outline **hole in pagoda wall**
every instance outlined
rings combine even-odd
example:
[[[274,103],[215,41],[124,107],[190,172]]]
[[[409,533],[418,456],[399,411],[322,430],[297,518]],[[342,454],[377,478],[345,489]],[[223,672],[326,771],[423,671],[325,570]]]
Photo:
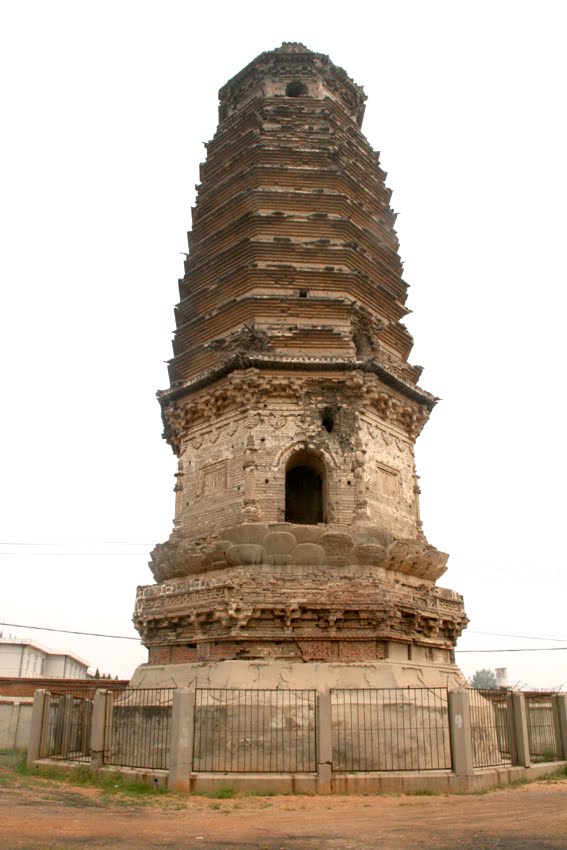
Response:
[[[328,433],[331,433],[333,430],[335,422],[335,416],[334,411],[328,407],[323,410],[321,422],[322,425]]]
[[[304,83],[298,80],[294,80],[287,85],[285,92],[286,96],[291,97],[296,97],[305,96],[307,93],[307,88]]]
[[[301,451],[293,455],[288,462],[286,469],[285,490],[285,521],[300,524],[317,524],[325,521],[325,495],[326,485],[324,464],[316,454],[306,451]]]

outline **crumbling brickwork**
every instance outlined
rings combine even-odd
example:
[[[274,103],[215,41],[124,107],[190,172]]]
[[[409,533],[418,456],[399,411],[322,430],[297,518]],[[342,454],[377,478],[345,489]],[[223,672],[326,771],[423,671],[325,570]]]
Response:
[[[361,132],[365,94],[327,57],[293,43],[261,55],[220,90],[219,125],[202,169],[184,277],[181,282],[169,389],[159,393],[166,438],[178,456],[175,527],[169,540],[153,550],[151,567],[158,584],[139,589],[134,620],[155,664],[211,659],[260,658],[355,661],[407,657],[450,663],[455,642],[466,622],[461,596],[435,588],[448,557],[427,543],[420,520],[413,446],[437,399],[417,385],[421,369],[407,363],[413,340],[403,324],[407,286],[403,280],[389,192],[378,156]]]

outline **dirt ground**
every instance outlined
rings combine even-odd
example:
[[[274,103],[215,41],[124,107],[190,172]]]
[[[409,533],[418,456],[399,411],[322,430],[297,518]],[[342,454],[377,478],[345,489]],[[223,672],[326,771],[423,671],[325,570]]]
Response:
[[[0,783],[0,846],[6,850],[92,850],[96,848],[192,850],[420,850],[567,850],[567,778],[471,796],[371,796],[325,797],[286,796],[215,799],[169,795],[151,798],[122,796],[109,797],[96,788],[74,787],[56,781]]]

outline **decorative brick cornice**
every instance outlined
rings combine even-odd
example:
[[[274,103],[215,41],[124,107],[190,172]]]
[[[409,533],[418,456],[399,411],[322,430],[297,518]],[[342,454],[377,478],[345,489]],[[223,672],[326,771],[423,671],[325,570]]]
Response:
[[[325,567],[327,592],[322,598],[317,575],[297,568],[289,567],[275,570],[242,568],[184,582],[139,588],[134,621],[146,645],[231,640],[243,645],[251,642],[282,641],[282,656],[290,649],[285,647],[294,641],[315,641],[327,639],[355,641],[388,640],[405,642],[422,640],[440,648],[452,648],[467,623],[462,598],[455,594],[445,600],[428,588],[421,589],[385,581],[369,570],[346,571]]]
[[[318,380],[307,375],[297,376],[298,371],[317,375],[334,373],[330,379],[336,382],[337,390],[353,400],[364,398],[385,421],[391,421],[402,427],[412,438],[418,437],[437,399],[425,391],[408,384],[375,360],[337,362],[335,358],[298,358],[264,354],[257,356],[238,354],[227,359],[222,367],[183,387],[176,387],[158,394],[164,423],[164,437],[178,454],[184,434],[195,424],[215,418],[233,407],[241,407],[262,403],[272,395],[294,398],[303,396],[306,388]],[[368,379],[375,375],[380,381]],[[206,393],[198,391],[210,387]]]

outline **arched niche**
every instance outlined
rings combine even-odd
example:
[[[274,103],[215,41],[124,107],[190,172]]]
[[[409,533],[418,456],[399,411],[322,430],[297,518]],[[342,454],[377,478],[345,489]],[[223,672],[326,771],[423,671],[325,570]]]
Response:
[[[327,477],[325,465],[320,455],[308,449],[302,449],[293,453],[287,461],[285,473],[285,521],[297,524],[305,524],[314,525],[327,522]]]

